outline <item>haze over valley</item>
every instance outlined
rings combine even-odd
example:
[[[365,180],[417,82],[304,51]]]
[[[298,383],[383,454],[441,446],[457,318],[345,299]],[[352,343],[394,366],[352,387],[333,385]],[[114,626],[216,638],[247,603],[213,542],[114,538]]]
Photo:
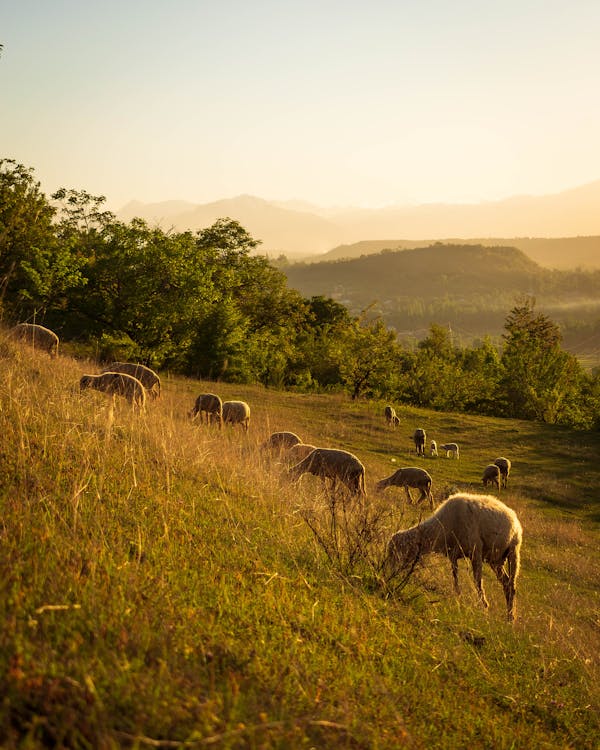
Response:
[[[555,194],[536,196],[516,196],[507,200],[469,204],[431,204],[391,206],[379,209],[345,208],[324,208],[305,203],[268,201],[249,194],[200,205],[176,200],[156,203],[129,202],[117,212],[118,217],[126,221],[138,216],[165,229],[173,228],[179,231],[202,229],[221,217],[228,216],[240,222],[261,244],[258,251],[275,257],[283,253],[289,260],[334,259],[390,249],[424,246],[435,240],[518,247],[538,263],[549,268],[600,268],[600,180]]]

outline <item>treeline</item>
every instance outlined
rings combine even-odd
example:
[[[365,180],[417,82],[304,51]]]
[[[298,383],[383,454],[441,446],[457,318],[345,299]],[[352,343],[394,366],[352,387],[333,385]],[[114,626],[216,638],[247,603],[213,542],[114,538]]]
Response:
[[[31,170],[9,159],[0,160],[0,302],[4,324],[34,320],[52,328],[75,354],[105,359],[126,359],[200,378],[308,390],[343,389],[354,398],[371,397],[441,409],[518,417],[589,428],[600,428],[600,384],[598,376],[586,374],[573,357],[562,350],[559,327],[536,310],[532,298],[522,298],[506,317],[503,346],[497,349],[489,339],[467,348],[456,346],[448,329],[433,323],[428,336],[412,348],[400,345],[396,332],[368,310],[353,317],[345,306],[322,294],[307,298],[288,286],[287,277],[264,257],[253,253],[259,245],[238,222],[225,217],[199,232],[170,232],[135,219],[125,224],[104,208],[104,199],[85,192],[62,189],[47,199]]]

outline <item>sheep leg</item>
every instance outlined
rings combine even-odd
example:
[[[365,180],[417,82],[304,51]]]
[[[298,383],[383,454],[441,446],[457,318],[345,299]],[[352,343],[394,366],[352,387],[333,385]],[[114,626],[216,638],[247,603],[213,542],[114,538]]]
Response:
[[[451,563],[453,579],[455,593],[460,595],[460,589],[458,577],[458,559],[455,555],[450,558]]]
[[[480,601],[486,609],[489,605],[483,588],[482,577],[482,565],[483,563],[481,551],[477,549],[473,553],[471,559],[473,575],[477,591]]]
[[[515,579],[517,568],[516,556],[514,550],[511,550],[508,555],[508,573],[503,563],[499,564],[492,567],[497,577],[503,588],[504,593],[507,605],[507,617],[509,621],[515,620],[515,607],[514,602],[516,591]]]
[[[409,489],[407,485],[405,485],[405,490],[407,497],[408,503],[410,504],[414,503],[413,502]]]

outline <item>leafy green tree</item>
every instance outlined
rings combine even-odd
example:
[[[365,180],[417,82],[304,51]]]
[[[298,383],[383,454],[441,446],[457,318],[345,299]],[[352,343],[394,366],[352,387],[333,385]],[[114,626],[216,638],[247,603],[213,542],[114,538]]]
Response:
[[[342,356],[340,363],[340,374],[342,382],[350,392],[352,399],[357,399],[365,394],[382,395],[390,391],[390,375],[396,368],[398,356],[398,349],[395,332],[387,328],[380,318],[368,322],[364,313],[348,327],[341,332],[340,343]]]
[[[500,382],[501,396],[504,400],[507,416],[537,420],[553,423],[560,421],[562,408],[568,396],[573,393],[580,376],[581,368],[575,357],[561,349],[561,335],[558,326],[546,316],[535,312],[535,300],[527,298],[512,309],[505,322],[504,346],[501,359],[503,374]]]
[[[63,308],[68,291],[85,283],[81,270],[81,264],[68,245],[64,245],[57,237],[54,224],[55,209],[47,200],[33,174],[33,170],[22,165],[11,159],[1,159],[0,164],[0,292],[3,305],[9,317],[23,319],[45,319],[50,310]]]

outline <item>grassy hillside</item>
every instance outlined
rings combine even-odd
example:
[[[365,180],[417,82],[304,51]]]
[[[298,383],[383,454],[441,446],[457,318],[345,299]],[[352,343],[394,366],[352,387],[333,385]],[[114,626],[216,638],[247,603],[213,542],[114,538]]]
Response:
[[[97,392],[78,393],[78,378],[94,366],[64,357],[57,359],[0,341],[0,562],[0,655],[1,673],[0,744],[4,747],[62,747],[377,748],[597,748],[599,737],[600,569],[599,436],[530,423],[429,412],[395,404],[402,423],[393,431],[384,426],[383,404],[163,377],[163,396],[139,414]],[[508,625],[500,588],[487,569],[484,580],[491,609],[479,609],[468,567],[461,562],[462,596],[453,595],[448,560],[429,557],[403,588],[383,589],[375,571],[386,539],[398,528],[417,521],[424,508],[403,505],[401,492],[392,488],[377,498],[374,483],[400,465],[422,464],[432,475],[437,500],[449,487],[479,489],[482,468],[499,454],[513,458],[513,476],[501,498],[517,511],[524,528],[522,570],[517,596],[518,620]],[[266,456],[259,446],[272,430],[293,429],[307,442],[345,448],[357,454],[366,465],[372,538],[365,542],[363,559],[350,566],[343,529],[332,562],[326,554],[329,523],[319,480],[307,475],[294,487],[285,479],[285,459]],[[207,389],[251,403],[250,433],[190,424],[187,414],[198,392]],[[455,440],[461,445],[461,460],[415,458],[409,438],[417,425],[438,441]],[[321,534],[321,543],[310,530],[306,517]]]

